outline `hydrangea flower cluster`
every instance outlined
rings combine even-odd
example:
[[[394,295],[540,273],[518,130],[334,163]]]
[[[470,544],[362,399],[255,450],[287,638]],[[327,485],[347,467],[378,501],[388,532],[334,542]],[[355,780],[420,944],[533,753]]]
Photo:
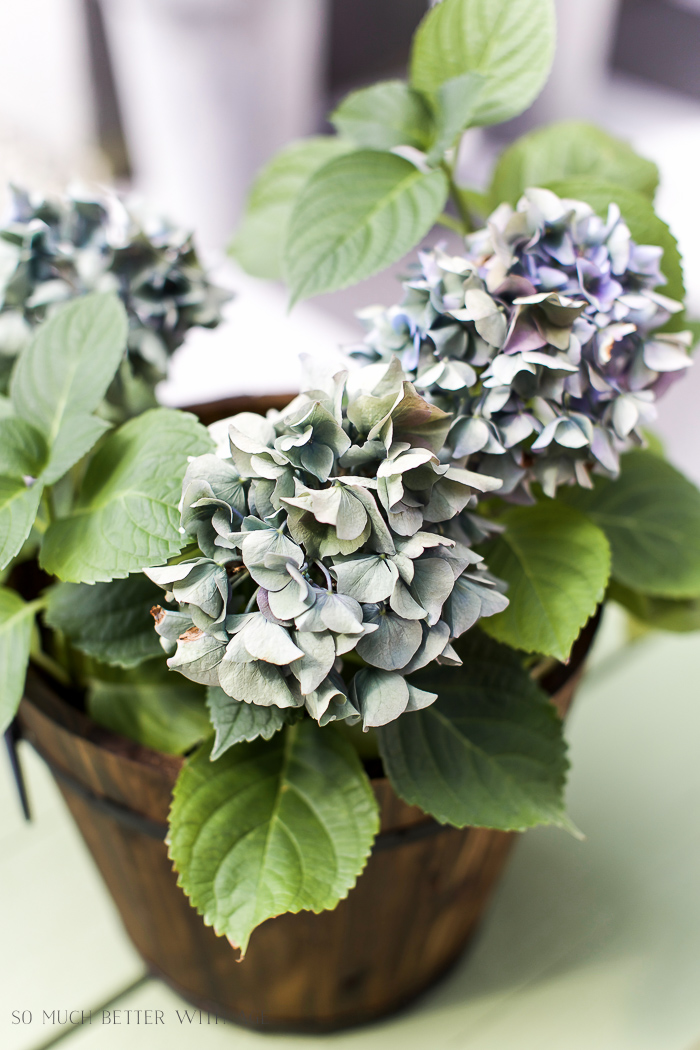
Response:
[[[584,202],[561,199],[546,189],[530,189],[514,209],[506,203],[495,211],[484,228],[466,238],[466,255],[452,258],[440,250],[421,253],[418,274],[405,282],[403,303],[390,309],[373,308],[360,314],[369,329],[366,342],[353,353],[368,362],[385,361],[397,354],[419,392],[455,416],[446,442],[454,461],[503,479],[501,494],[520,502],[529,500],[528,485],[536,479],[550,496],[561,483],[591,484],[590,470],[616,476],[621,452],[642,442],[640,428],[655,417],[654,401],[690,364],[691,333],[656,333],[683,305],[654,290],[666,281],[660,271],[662,248],[635,244],[615,204],[604,221]]]
[[[8,366],[0,371],[8,374],[13,358],[30,338],[33,326],[42,320],[52,305],[92,291],[117,290],[127,308],[130,324],[128,348],[132,367],[155,382],[166,374],[169,355],[183,342],[187,330],[194,325],[215,327],[221,319],[220,308],[230,295],[209,282],[197,256],[190,236],[159,218],[138,216],[110,192],[67,196],[62,199],[31,198],[26,192],[14,189],[10,220],[0,232],[0,361]]]
[[[499,612],[508,604],[460,525],[459,513],[476,505],[477,493],[500,489],[501,481],[438,461],[452,418],[417,394],[395,358],[377,383],[366,370],[337,374],[325,389],[304,392],[282,413],[236,415],[228,423],[230,456],[204,455],[191,460],[183,483],[182,528],[198,547],[196,555],[176,564],[145,570],[179,610],[154,609],[156,627],[172,667],[195,682],[221,687],[234,701],[286,710],[304,709],[322,725],[335,719],[362,720],[364,728],[386,724],[405,711],[426,707],[437,695],[417,688],[404,677],[434,661],[451,665],[461,662],[451,643],[483,617]]]

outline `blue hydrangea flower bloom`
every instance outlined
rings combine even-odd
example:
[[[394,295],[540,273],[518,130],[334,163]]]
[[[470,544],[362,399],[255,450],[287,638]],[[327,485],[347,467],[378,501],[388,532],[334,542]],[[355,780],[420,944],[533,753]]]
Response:
[[[504,480],[502,494],[516,501],[530,500],[529,485],[537,480],[551,496],[562,483],[591,484],[591,471],[617,475],[620,453],[643,442],[641,429],[655,418],[656,400],[690,364],[691,334],[658,331],[683,306],[655,290],[666,282],[660,270],[662,248],[635,244],[617,206],[612,204],[604,221],[583,201],[563,200],[544,188],[528,190],[515,209],[505,203],[494,212],[485,228],[467,237],[465,254],[454,258],[440,249],[420,253],[417,272],[405,281],[402,303],[388,310],[375,307],[360,314],[369,330],[364,344],[352,351],[368,364],[387,361],[395,354],[425,397],[454,415],[445,453],[450,459]]]
[[[231,295],[212,283],[200,262],[190,234],[157,216],[144,214],[109,191],[71,193],[55,199],[32,195],[14,188],[10,218],[0,230],[0,394],[5,392],[15,356],[30,339],[35,325],[43,320],[55,305],[93,291],[116,290],[125,305],[129,320],[127,372],[122,368],[108,399],[131,414],[141,411],[153,401],[152,387],[167,374],[169,357],[181,345],[192,326],[216,327],[222,319],[221,308]]]

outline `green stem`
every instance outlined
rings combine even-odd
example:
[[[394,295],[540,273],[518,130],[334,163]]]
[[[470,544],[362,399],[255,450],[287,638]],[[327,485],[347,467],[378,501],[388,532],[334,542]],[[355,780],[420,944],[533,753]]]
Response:
[[[50,525],[53,519],[53,514],[50,499],[49,491],[45,489],[42,495],[42,499],[41,504],[44,511],[46,526]]]
[[[49,494],[46,489],[42,494],[37,514],[33,527],[42,537],[44,535],[52,521],[53,516],[49,499]]]
[[[447,161],[443,160],[441,166],[448,179],[451,197],[459,214],[463,227],[462,233],[470,233],[474,229],[468,209],[463,201],[454,178],[454,171]]]
[[[42,650],[37,648],[31,651],[31,661],[47,673],[57,681],[64,685],[69,686],[73,684],[71,678],[61,665]]]
[[[35,614],[45,609],[48,604],[48,598],[47,594],[44,594],[28,603],[26,611]]]
[[[437,224],[452,230],[463,236],[469,232],[461,221],[452,216],[447,213],[443,213],[437,220]]]
[[[241,571],[230,580],[230,589],[232,593],[238,589],[241,585],[241,584],[250,580],[250,574],[246,571]]]

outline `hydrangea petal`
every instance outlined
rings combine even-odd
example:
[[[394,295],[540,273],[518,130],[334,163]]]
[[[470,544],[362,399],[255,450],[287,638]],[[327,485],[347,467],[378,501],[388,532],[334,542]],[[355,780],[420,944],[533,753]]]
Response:
[[[405,711],[410,698],[408,686],[404,678],[399,674],[370,668],[359,670],[352,680],[352,695],[362,715],[363,728],[376,727],[388,724]]]

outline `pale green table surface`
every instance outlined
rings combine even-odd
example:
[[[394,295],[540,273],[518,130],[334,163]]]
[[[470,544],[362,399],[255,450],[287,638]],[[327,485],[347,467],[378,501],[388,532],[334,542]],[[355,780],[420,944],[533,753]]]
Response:
[[[573,765],[568,796],[571,816],[587,836],[583,842],[550,828],[523,836],[475,944],[451,975],[407,1012],[384,1023],[331,1037],[282,1037],[215,1023],[187,1023],[184,1004],[157,980],[149,979],[120,927],[118,916],[47,772],[26,746],[22,753],[36,816],[33,825],[22,824],[5,764],[0,762],[0,1049],[35,1050],[61,1041],[63,1050],[95,1050],[199,1048],[326,1047],[416,1050],[700,1050],[700,636],[654,636],[618,652],[620,621],[608,615],[589,676],[578,697],[567,728]],[[43,1011],[93,1010],[93,1022],[75,1028],[42,1022]],[[163,1025],[138,1024],[125,1010],[163,1010]],[[99,1023],[104,1006],[121,1009],[121,1025]],[[12,1011],[32,1011],[32,1023],[13,1024]]]

